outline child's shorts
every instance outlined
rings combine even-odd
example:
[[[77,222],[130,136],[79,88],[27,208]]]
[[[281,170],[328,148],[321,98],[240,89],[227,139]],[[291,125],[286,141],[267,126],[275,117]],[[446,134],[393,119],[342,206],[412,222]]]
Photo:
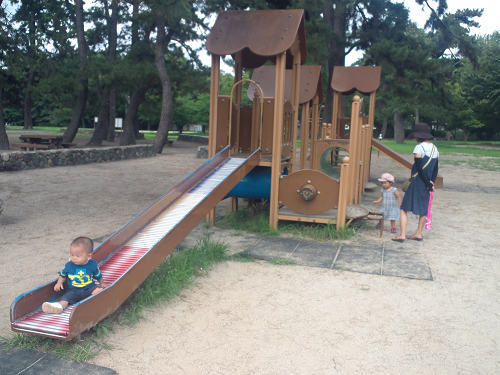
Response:
[[[67,291],[64,294],[61,299],[61,301],[67,301],[69,305],[70,304],[73,304],[78,302],[90,296],[95,289],[97,288],[97,284],[93,284],[90,288],[86,289],[82,289],[70,288],[68,287]]]

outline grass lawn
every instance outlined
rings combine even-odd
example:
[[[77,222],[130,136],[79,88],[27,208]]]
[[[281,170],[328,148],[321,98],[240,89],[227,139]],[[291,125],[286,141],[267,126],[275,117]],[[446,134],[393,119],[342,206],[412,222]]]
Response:
[[[453,141],[435,141],[433,142],[439,150],[440,155],[463,154],[477,156],[500,157],[500,142],[486,141],[475,141],[471,142]],[[382,143],[393,150],[399,153],[406,153],[411,154],[416,144],[416,141],[406,141],[402,144],[398,144],[393,140],[384,140]],[[498,149],[492,149],[473,147],[467,147],[470,146],[478,146],[476,145],[494,146],[498,146]]]
[[[459,165],[466,165],[472,168],[484,170],[500,172],[500,142],[486,141],[475,141],[471,142],[455,141],[435,141],[434,143],[439,151],[440,155],[470,156],[474,157],[467,160],[459,160],[461,159],[450,160],[440,159],[440,165],[446,164]],[[393,140],[384,140],[382,143],[398,153],[404,153],[411,154],[416,144],[416,141],[406,141],[402,144],[398,144]],[[481,145],[497,147],[499,148],[485,148],[473,147]]]
[[[500,142],[496,141],[474,141],[470,142],[456,141],[435,141],[434,143],[439,151],[440,155],[461,154],[482,157],[500,157]],[[395,140],[383,140],[382,143],[398,153],[402,153],[411,154],[416,144],[416,141],[406,141],[401,144],[397,144]],[[52,127],[34,127],[34,131],[39,130],[50,131],[54,131],[62,134],[66,128]],[[140,131],[144,135],[145,139],[152,139],[156,136],[156,131]],[[168,139],[177,139],[179,134],[177,131],[169,131]],[[473,147],[469,147],[478,145],[493,146],[498,146],[498,149],[492,149]],[[6,130],[22,130],[23,126],[6,126]],[[182,132],[186,134],[204,136],[208,136],[208,133]],[[78,134],[78,136],[87,137],[91,137],[91,134]],[[301,140],[299,139],[296,144],[296,148],[300,148]]]
[[[66,128],[37,126],[33,128],[33,131],[41,130],[46,131],[54,131],[61,134],[66,130]],[[140,133],[144,134],[145,139],[153,139],[156,135],[156,131],[140,131]],[[168,139],[178,139],[179,131],[169,131]],[[6,126],[6,130],[23,130],[23,126]],[[208,133],[183,132],[183,134],[195,135],[202,136],[208,136]],[[93,134],[86,134],[78,133],[77,135],[80,137],[91,137]]]

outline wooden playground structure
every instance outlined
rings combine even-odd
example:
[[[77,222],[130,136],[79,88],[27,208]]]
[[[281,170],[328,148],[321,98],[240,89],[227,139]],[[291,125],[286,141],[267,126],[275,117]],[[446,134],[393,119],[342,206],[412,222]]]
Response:
[[[209,158],[228,145],[232,154],[248,154],[260,148],[261,154],[258,167],[269,168],[270,190],[257,198],[270,200],[270,229],[276,229],[278,220],[286,220],[336,224],[339,229],[345,226],[346,217],[355,218],[347,212],[349,207],[359,204],[365,183],[369,178],[370,153],[374,119],[375,97],[380,81],[380,67],[335,67],[331,84],[335,93],[333,105],[333,124],[320,124],[320,104],[323,94],[320,66],[302,66],[307,54],[304,25],[304,14],[302,10],[268,10],[264,11],[228,11],[220,13],[205,45],[212,56],[209,134]],[[219,94],[220,58],[224,55],[232,55],[235,62],[234,79],[235,83],[229,96]],[[363,100],[358,96],[354,96],[350,116],[340,117],[341,96],[356,92],[369,96],[369,115],[362,114]],[[301,109],[301,145],[299,162],[295,161],[298,130],[299,104]],[[247,94],[253,105],[242,105],[242,81],[251,82]],[[255,69],[251,80],[242,80],[242,68]],[[241,196],[231,195],[232,209],[236,209],[238,197],[254,199],[241,192]],[[249,191],[263,183],[261,179],[247,182]],[[343,128],[348,122],[350,131],[348,137]],[[213,222],[214,216],[213,210],[207,218]],[[363,217],[369,212],[359,207]],[[271,61],[274,66],[264,64]]]

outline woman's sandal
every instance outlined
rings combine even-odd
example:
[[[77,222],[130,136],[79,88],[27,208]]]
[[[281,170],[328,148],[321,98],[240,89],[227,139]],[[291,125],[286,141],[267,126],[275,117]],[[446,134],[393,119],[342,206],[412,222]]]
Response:
[[[423,241],[423,237],[417,238],[419,237],[409,236],[408,235],[407,239],[412,240],[419,241],[419,242]]]
[[[402,239],[396,238],[392,238],[391,240],[397,242],[402,243],[406,240]]]

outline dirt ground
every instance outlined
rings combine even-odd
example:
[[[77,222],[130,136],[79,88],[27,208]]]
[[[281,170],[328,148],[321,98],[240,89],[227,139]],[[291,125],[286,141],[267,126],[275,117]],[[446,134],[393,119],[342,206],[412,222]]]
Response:
[[[445,189],[436,192],[433,207],[433,229],[424,233],[425,239],[423,249],[432,272],[433,282],[297,266],[274,265],[264,262],[245,263],[229,262],[218,265],[175,301],[147,312],[147,319],[131,328],[118,327],[108,340],[114,349],[100,354],[93,362],[113,369],[120,374],[462,374],[500,374],[500,259],[498,255],[500,212],[500,173],[473,169],[442,163],[439,171],[444,178]],[[4,211],[0,216],[0,287],[0,336],[10,336],[9,308],[14,297],[54,278],[68,258],[69,243],[75,236],[84,235],[95,238],[113,233],[205,161],[195,158],[197,144],[178,142],[171,148],[165,148],[164,153],[153,158],[26,171],[0,173],[0,197],[4,202]],[[375,181],[384,172],[395,174],[398,188],[408,173],[404,168],[375,151],[372,156],[371,180]],[[377,238],[377,230],[372,225],[359,234],[359,239]],[[410,216],[409,233],[416,227],[416,219]],[[390,241],[390,233],[386,230],[383,241]]]

